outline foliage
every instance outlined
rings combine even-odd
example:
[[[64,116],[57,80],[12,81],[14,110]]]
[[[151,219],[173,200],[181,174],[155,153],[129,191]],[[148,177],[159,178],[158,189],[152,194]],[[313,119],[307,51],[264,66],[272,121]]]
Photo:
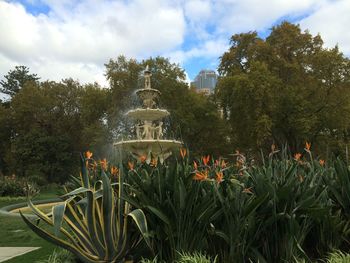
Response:
[[[197,252],[193,253],[192,254],[183,252],[184,253],[178,253],[177,256],[177,260],[173,262],[178,263],[216,263],[217,261],[216,257],[215,256],[214,260],[209,256],[207,256]],[[161,261],[160,262],[156,256],[155,258],[151,260],[149,259],[142,259],[140,263],[160,263]]]
[[[327,258],[326,263],[349,263],[350,261],[350,255],[348,254],[346,254],[340,251],[335,251],[331,253],[330,254]]]
[[[29,70],[30,69],[25,66],[15,66],[15,70],[10,70],[7,75],[4,76],[5,80],[0,80],[0,84],[3,88],[0,88],[0,92],[12,96],[19,92],[20,89],[23,88],[26,83],[31,82],[37,82],[40,78],[35,74],[31,74],[30,75]]]
[[[121,198],[124,189],[123,176],[119,176],[119,180],[118,184],[112,184],[104,169],[101,169],[101,181],[91,184],[87,167],[86,159],[82,156],[81,187],[74,190],[64,195],[66,199],[63,203],[57,205],[52,208],[52,218],[48,215],[42,212],[29,200],[28,203],[32,210],[43,222],[52,227],[52,232],[39,227],[21,214],[24,221],[33,231],[41,237],[71,252],[85,262],[123,262],[129,256],[130,250],[136,246],[141,242],[142,238],[137,232],[132,229],[128,219],[131,217],[144,238],[147,240],[147,222],[142,210],[138,209],[131,211],[130,205]]]
[[[200,253],[195,253],[191,254],[187,253],[179,253],[179,259],[175,262],[180,263],[216,263],[216,257],[213,261],[211,258]]]
[[[52,254],[45,260],[41,260],[34,262],[37,263],[72,263],[76,262],[74,257],[73,254],[66,250],[54,250]]]
[[[16,176],[7,177],[9,176],[4,176],[0,181],[0,196],[11,196],[9,197],[25,196],[26,194],[26,183],[22,178],[22,180],[15,177]]]
[[[207,237],[207,232],[208,228],[216,209],[213,199],[213,187],[211,184],[205,185],[193,180],[193,169],[186,159],[179,163],[175,161],[167,164],[158,164],[156,160],[153,160],[150,165],[143,163],[128,172],[127,182],[131,186],[127,189],[131,192],[127,200],[135,207],[140,208],[144,211],[148,220],[149,227],[153,232],[153,248],[158,254],[160,260],[164,260],[171,261],[176,259],[177,251],[181,251],[192,252],[205,250],[209,245],[209,241]]]
[[[4,105],[3,106],[0,102],[0,128],[1,126],[0,133],[0,152],[2,153],[0,156],[0,176],[8,173],[8,169],[9,165],[6,159],[6,158],[9,153],[8,149],[9,150],[11,146],[11,122],[10,109]]]
[[[224,149],[228,149],[227,145],[226,136],[226,129],[224,121],[221,119],[215,103],[210,99],[193,91],[189,90],[188,85],[185,81],[185,72],[176,64],[170,63],[169,60],[161,57],[151,58],[140,62],[120,56],[115,60],[110,60],[106,67],[106,75],[111,87],[111,107],[109,113],[109,125],[115,129],[115,134],[119,135],[130,136],[129,130],[130,124],[125,120],[124,113],[138,103],[133,93],[136,88],[143,88],[142,73],[147,64],[152,74],[151,82],[152,87],[161,91],[160,106],[166,108],[171,114],[170,120],[166,120],[165,127],[165,136],[168,138],[182,139],[195,153],[225,154]],[[119,98],[126,98],[128,97],[134,98],[134,100],[124,100]]]
[[[231,47],[221,57],[219,69],[220,77],[216,91],[216,97],[221,106],[232,130],[230,136],[236,146],[242,149],[252,149],[267,148],[272,142],[282,145],[286,143],[294,153],[300,150],[304,141],[308,140],[319,146],[318,153],[326,152],[328,146],[333,151],[340,151],[343,144],[348,142],[348,131],[350,123],[349,115],[350,107],[349,101],[350,69],[350,60],[343,55],[337,47],[328,49],[323,47],[321,36],[312,36],[308,31],[302,32],[299,26],[284,22],[272,28],[270,35],[265,39],[259,38],[256,32],[238,34],[231,36]]]
[[[346,201],[347,196],[346,185],[342,180],[348,177],[349,167],[341,160],[328,161],[326,166],[324,160],[314,160],[310,150],[311,144],[306,144],[304,153],[291,157],[286,150],[280,151],[274,148],[268,157],[263,157],[264,163],[260,165],[248,160],[238,151],[230,163],[222,159],[215,160],[206,155],[192,164],[186,156],[186,151],[181,150],[180,158],[161,165],[154,160],[149,165],[140,160],[136,166],[129,162],[129,170],[127,178],[129,195],[127,199],[133,206],[144,209],[152,235],[152,244],[159,260],[174,261],[177,257],[176,250],[191,253],[204,251],[213,257],[217,255],[220,262],[285,262],[294,262],[298,259],[303,259],[309,262],[314,259],[325,257],[328,252],[336,248],[348,248],[350,228],[346,214]],[[338,165],[344,168],[343,175],[338,171]]]
[[[98,153],[106,152],[106,145],[110,142],[108,129],[104,123],[107,93],[95,85],[88,85],[84,87],[72,80],[65,80],[59,83],[55,82],[29,83],[14,96],[11,102],[11,109],[4,109],[3,116],[0,107],[0,123],[4,115],[4,124],[6,124],[5,114],[9,114],[11,122],[9,129],[10,135],[4,134],[7,142],[4,146],[4,170],[20,176],[41,177],[43,181],[64,183],[68,177],[76,171],[79,163],[78,152],[90,147]]]

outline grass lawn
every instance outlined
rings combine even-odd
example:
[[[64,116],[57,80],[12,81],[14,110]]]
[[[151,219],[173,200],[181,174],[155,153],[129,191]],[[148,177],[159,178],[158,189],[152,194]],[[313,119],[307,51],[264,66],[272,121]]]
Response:
[[[41,247],[41,249],[28,253],[22,256],[17,257],[10,260],[6,261],[6,263],[29,263],[34,262],[37,260],[44,259],[48,258],[48,255],[57,247],[39,237],[27,227],[27,226],[20,217],[6,216],[0,215],[0,246],[3,247]],[[47,199],[54,198],[63,193],[57,188],[51,188],[46,189],[42,190],[39,196],[38,196],[33,200]],[[1,197],[0,200],[0,207],[10,205],[16,203],[24,202],[27,200],[24,198],[6,198]]]

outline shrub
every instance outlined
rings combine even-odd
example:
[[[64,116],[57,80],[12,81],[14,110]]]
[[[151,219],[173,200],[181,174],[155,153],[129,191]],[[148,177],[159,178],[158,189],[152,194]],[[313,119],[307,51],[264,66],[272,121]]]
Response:
[[[175,262],[178,263],[215,263],[217,262],[216,257],[213,259],[211,257],[203,255],[204,254],[199,253],[195,253],[191,254],[187,253],[179,253],[179,259]]]
[[[73,254],[66,250],[54,250],[52,254],[48,257],[48,259],[37,261],[34,263],[74,263],[76,262],[75,258]]]
[[[13,176],[7,177],[9,176],[4,176],[4,179],[0,181],[0,196],[14,196],[12,197],[21,196],[25,196],[26,194],[25,188],[26,186],[25,182],[22,180],[18,180],[14,174]]]
[[[29,181],[36,184],[37,185],[41,187],[46,186],[48,183],[47,179],[42,175],[40,175],[36,174],[38,175],[33,175],[28,178],[28,182]]]
[[[331,253],[330,253],[328,257],[327,258],[326,263],[350,263],[350,254],[346,254],[340,251],[335,251]]]
[[[189,165],[188,160],[183,160],[179,162],[174,161],[165,164],[161,164],[154,159],[149,165],[141,162],[133,168],[131,164],[127,178],[129,195],[127,199],[134,207],[140,208],[145,212],[149,226],[152,231],[153,242],[152,243],[154,249],[158,255],[160,260],[165,260],[171,262],[177,258],[177,251],[184,251],[188,252],[203,251],[209,247],[209,241],[207,233],[212,219],[216,212],[216,205],[213,201],[213,185],[217,182],[214,180],[207,184],[193,180],[193,167]]]

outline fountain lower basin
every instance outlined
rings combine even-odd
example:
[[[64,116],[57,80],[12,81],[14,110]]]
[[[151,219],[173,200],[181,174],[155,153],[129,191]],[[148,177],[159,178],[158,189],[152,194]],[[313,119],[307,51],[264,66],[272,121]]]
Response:
[[[22,202],[14,204],[3,207],[0,208],[0,214],[7,216],[13,216],[18,217],[20,216],[19,211],[20,209],[24,216],[35,219],[37,218],[37,216],[33,214],[31,210],[28,206],[28,202]],[[54,199],[41,200],[33,201],[32,203],[42,211],[46,212],[50,212],[53,206],[54,206],[63,202],[63,200],[58,198],[54,198]]]

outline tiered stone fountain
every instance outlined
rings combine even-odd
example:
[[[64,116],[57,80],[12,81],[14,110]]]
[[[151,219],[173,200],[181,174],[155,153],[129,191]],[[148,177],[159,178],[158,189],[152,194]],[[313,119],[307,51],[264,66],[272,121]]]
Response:
[[[138,108],[131,110],[126,113],[127,116],[135,121],[136,139],[116,142],[114,145],[120,150],[129,152],[138,159],[144,158],[148,164],[153,159],[158,159],[162,162],[171,155],[173,151],[181,147],[182,143],[181,141],[165,139],[163,137],[163,119],[171,114],[165,109],[158,108],[158,99],[161,94],[159,90],[151,88],[151,73],[147,65],[145,72],[144,73],[145,87],[136,91],[137,96],[142,100],[142,108]]]

